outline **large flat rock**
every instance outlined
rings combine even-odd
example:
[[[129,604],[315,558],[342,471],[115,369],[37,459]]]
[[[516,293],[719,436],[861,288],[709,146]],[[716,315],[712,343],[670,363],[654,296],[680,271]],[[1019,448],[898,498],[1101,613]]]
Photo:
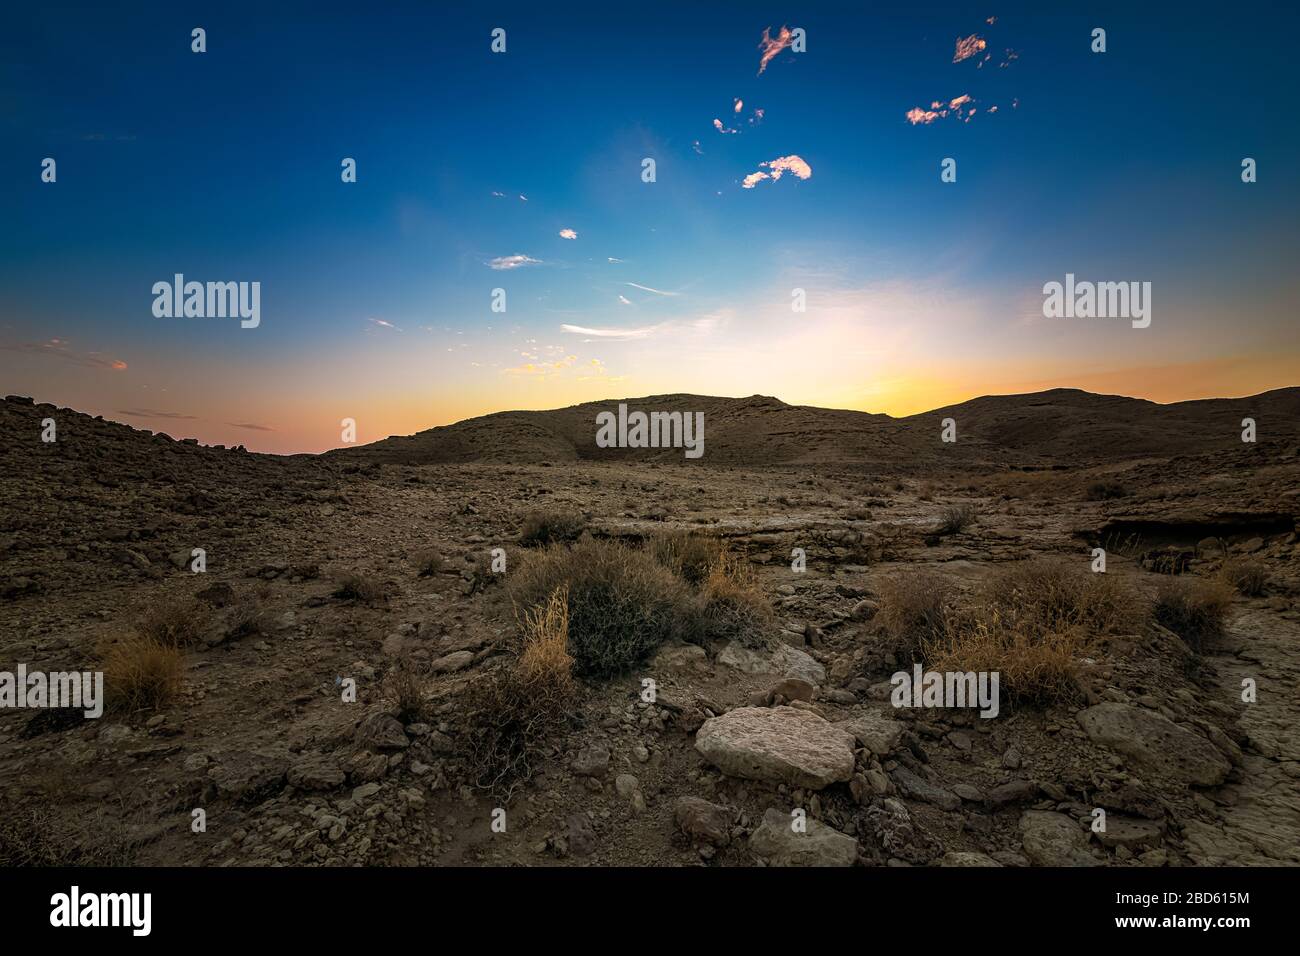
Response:
[[[818,686],[826,682],[826,669],[807,653],[784,644],[778,644],[768,650],[755,650],[735,641],[726,646],[718,655],[717,663],[750,674],[775,674],[784,677],[800,678]]]
[[[1128,758],[1135,764],[1190,784],[1213,786],[1222,783],[1232,768],[1225,755],[1207,739],[1174,723],[1155,711],[1120,703],[1108,702],[1085,709],[1077,715],[1078,721],[1094,742],[1107,746]]]
[[[696,749],[704,758],[730,776],[775,782],[819,790],[832,783],[850,780],[854,767],[854,737],[814,713],[786,706],[772,708],[750,707],[733,710],[704,722],[696,736]]]

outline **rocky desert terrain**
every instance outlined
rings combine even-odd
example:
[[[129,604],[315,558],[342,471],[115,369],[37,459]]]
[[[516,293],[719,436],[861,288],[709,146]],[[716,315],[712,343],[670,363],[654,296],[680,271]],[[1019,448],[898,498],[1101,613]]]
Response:
[[[705,412],[706,454],[692,462],[678,449],[596,449],[593,416],[616,401],[545,412],[508,412],[319,456],[275,457],[181,441],[11,395],[0,409],[0,670],[106,670],[110,708],[97,720],[70,711],[0,709],[0,864],[652,866],[872,865],[1161,867],[1300,864],[1300,542],[1300,388],[1246,398],[1167,405],[1068,390],[986,398],[908,418],[791,406],[769,397],[654,396],[630,405]],[[896,671],[975,659],[1005,670],[1001,711],[988,719],[969,709],[894,707],[890,681]],[[528,581],[561,581],[562,607],[528,600]],[[505,693],[523,672],[548,675],[555,692]],[[592,642],[614,632],[632,643],[622,657]],[[679,547],[709,556],[701,564],[661,559]],[[44,419],[58,422],[57,442],[40,440]],[[1257,421],[1257,441],[1241,441],[1245,417]],[[956,442],[940,440],[945,418],[956,422]]]

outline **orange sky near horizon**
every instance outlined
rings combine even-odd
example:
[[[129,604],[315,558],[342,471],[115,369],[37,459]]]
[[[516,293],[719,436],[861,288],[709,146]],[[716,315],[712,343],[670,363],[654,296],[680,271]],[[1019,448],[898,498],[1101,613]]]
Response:
[[[269,405],[274,411],[267,431],[244,429],[230,423],[255,418],[267,408],[265,402],[249,403],[248,414],[232,411],[217,422],[202,417],[157,419],[123,414],[124,403],[103,404],[102,397],[55,396],[40,388],[33,397],[176,437],[196,437],[206,444],[244,445],[251,450],[282,454],[315,453],[342,446],[340,423],[344,417],[356,420],[359,445],[499,411],[552,409],[587,402],[660,394],[683,393],[740,397],[765,393],[791,404],[851,409],[902,417],[993,394],[1015,394],[1064,387],[1168,403],[1195,399],[1241,397],[1300,384],[1300,354],[1234,356],[1156,366],[1148,365],[1111,370],[1037,361],[1023,370],[961,361],[881,378],[848,389],[838,382],[799,381],[747,383],[741,375],[715,376],[715,382],[691,373],[670,382],[633,374],[610,377],[550,376],[519,381],[503,375],[500,380],[480,379],[434,388],[414,399],[408,383],[352,401],[330,396],[327,388],[299,389],[288,384]]]

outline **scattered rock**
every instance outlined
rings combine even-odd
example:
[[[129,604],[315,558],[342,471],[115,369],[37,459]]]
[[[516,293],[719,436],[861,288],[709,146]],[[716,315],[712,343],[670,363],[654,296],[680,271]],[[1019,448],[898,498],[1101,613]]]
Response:
[[[852,866],[857,859],[857,842],[851,837],[815,820],[804,818],[805,832],[795,832],[792,828],[793,817],[771,807],[765,813],[761,824],[750,837],[749,847],[752,852],[772,866],[789,867],[795,866],[836,867]]]
[[[852,777],[854,765],[853,738],[814,713],[782,706],[773,708],[740,708],[706,721],[696,734],[696,749],[704,758],[730,776],[784,783],[794,786],[819,790],[832,783],[848,781]]]
[[[1020,822],[1024,852],[1032,863],[1041,866],[1097,866],[1101,863],[1086,850],[1086,838],[1078,823],[1066,815],[1050,811],[1028,810],[1023,813]]]
[[[682,796],[674,803],[674,820],[678,828],[696,844],[707,844],[719,847],[729,845],[731,838],[731,824],[732,814],[729,809],[692,796]]]

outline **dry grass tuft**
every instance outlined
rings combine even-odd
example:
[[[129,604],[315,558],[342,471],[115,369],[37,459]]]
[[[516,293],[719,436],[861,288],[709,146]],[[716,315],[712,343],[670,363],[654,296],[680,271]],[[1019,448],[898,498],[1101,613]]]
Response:
[[[425,679],[419,667],[406,661],[400,661],[384,675],[382,689],[383,695],[394,703],[397,719],[406,724],[424,721],[428,715],[428,705],[424,695],[425,687]]]
[[[1017,628],[1024,627],[1039,633],[1061,633],[1078,630],[1093,636],[1131,634],[1140,631],[1146,618],[1146,608],[1133,591],[1117,578],[1058,560],[1040,559],[1010,565],[994,574],[984,588],[983,602],[997,611],[1001,619]]]
[[[1155,621],[1181,637],[1194,652],[1201,653],[1209,642],[1221,636],[1233,598],[1232,588],[1221,580],[1196,578],[1184,576],[1162,581],[1157,591],[1153,612]]]
[[[117,713],[132,714],[158,710],[176,696],[181,688],[183,667],[181,651],[175,646],[163,644],[150,637],[131,632],[108,644],[103,653],[103,668],[105,684],[106,709]]]
[[[333,596],[341,599],[358,601],[372,605],[381,601],[386,597],[386,591],[382,584],[367,576],[356,572],[349,572],[339,578]]]
[[[940,522],[934,533],[943,535],[954,534],[964,531],[974,522],[977,513],[974,505],[968,504],[954,504],[946,506],[941,515]]]
[[[658,532],[646,541],[646,549],[659,563],[694,587],[702,585],[709,577],[712,570],[727,554],[725,543],[715,536],[685,531]]]
[[[568,652],[569,634],[568,592],[564,585],[556,588],[543,605],[523,611],[520,617],[523,639],[520,655],[514,663],[483,678],[471,687],[466,705],[471,723],[470,730],[461,736],[463,748],[478,786],[506,799],[531,776],[540,746],[563,722],[574,701],[577,692],[572,673],[573,659]]]
[[[576,541],[587,527],[586,519],[576,513],[562,512],[539,512],[531,513],[525,517],[519,539],[521,545],[527,547],[545,546],[550,544]]]
[[[166,647],[182,648],[194,645],[200,641],[212,617],[211,607],[193,598],[168,598],[153,604],[137,618],[133,625],[134,630],[142,636]]]
[[[83,812],[84,808],[67,808],[65,794],[50,794],[48,798],[22,804],[0,793],[0,803],[6,807],[0,817],[0,867],[60,867],[71,866],[116,867],[131,866],[135,861],[136,849],[129,837],[128,825],[111,812],[125,808],[113,807],[104,813]]]
[[[909,659],[916,659],[925,643],[942,637],[946,626],[947,606],[953,594],[951,583],[927,569],[885,579],[879,586],[880,607],[876,619],[891,642],[895,652]]]
[[[234,604],[230,610],[226,625],[227,638],[236,639],[249,636],[266,634],[270,630],[269,612],[264,609],[259,598],[245,598]]]
[[[1076,675],[1079,661],[1089,649],[1090,635],[1080,630],[1058,632],[1034,630],[1025,619],[1005,621],[995,607],[984,607],[973,613],[957,614],[950,619],[942,637],[926,642],[922,652],[928,668],[941,672],[998,672],[1000,691],[1019,702],[1044,705],[1072,697],[1077,691]]]
[[[700,590],[698,601],[697,636],[707,641],[726,641],[737,640],[751,648],[768,645],[777,618],[759,586],[752,570],[746,563],[724,553],[712,566]]]
[[[1145,621],[1145,607],[1133,592],[1116,579],[1057,561],[1041,560],[1015,564],[999,570],[973,595],[959,600],[948,583],[927,571],[893,579],[881,586],[881,608],[877,616],[901,652],[937,671],[999,672],[1000,689],[1017,701],[1044,704],[1077,695],[1079,661],[1094,653],[1099,637],[1136,633]]]
[[[1263,562],[1253,558],[1238,557],[1225,559],[1219,571],[1219,578],[1243,596],[1257,597],[1264,593],[1270,576]]]
[[[429,577],[441,573],[446,567],[445,560],[442,552],[436,549],[425,549],[415,554],[413,561],[418,577]]]

